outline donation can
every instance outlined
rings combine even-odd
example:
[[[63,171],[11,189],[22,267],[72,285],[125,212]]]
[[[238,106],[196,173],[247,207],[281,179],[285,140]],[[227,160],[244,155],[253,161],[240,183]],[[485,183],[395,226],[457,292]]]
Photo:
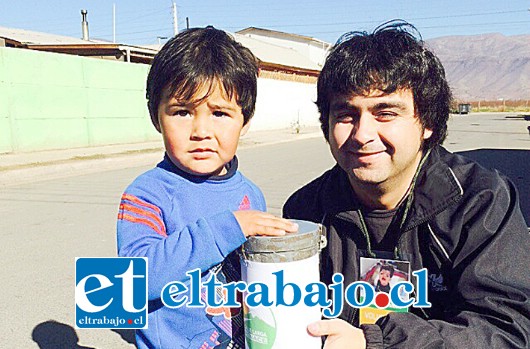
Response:
[[[245,345],[247,349],[280,349],[291,348],[320,349],[322,343],[320,337],[314,337],[308,334],[307,327],[310,323],[321,319],[321,308],[317,306],[309,306],[304,303],[303,295],[307,293],[305,286],[311,283],[316,283],[320,281],[319,265],[319,252],[326,244],[324,229],[321,225],[306,221],[294,220],[299,226],[298,232],[275,237],[267,236],[252,236],[243,245],[241,251],[241,262],[242,280],[248,284],[255,283],[261,283],[267,286],[269,299],[274,305],[270,306],[259,305],[255,307],[250,307],[244,302]],[[301,291],[302,297],[298,303],[294,305],[296,285]],[[281,291],[284,305],[276,305],[279,290]],[[282,285],[278,285],[278,274],[282,270],[283,280]]]

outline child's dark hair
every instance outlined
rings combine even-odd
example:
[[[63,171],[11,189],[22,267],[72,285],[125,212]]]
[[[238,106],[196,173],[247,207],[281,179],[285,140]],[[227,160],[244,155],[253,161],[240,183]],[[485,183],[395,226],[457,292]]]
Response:
[[[147,80],[147,93],[148,107],[152,122],[159,130],[158,108],[166,88],[169,96],[176,94],[184,101],[197,102],[192,100],[197,90],[203,86],[209,86],[207,94],[199,99],[207,98],[217,82],[221,84],[230,99],[236,95],[236,102],[242,109],[245,124],[250,120],[254,112],[257,93],[257,81],[258,67],[257,60],[251,51],[237,42],[225,32],[209,26],[205,28],[193,28],[180,33],[167,42],[154,58]]]
[[[423,127],[433,130],[432,136],[424,141],[423,147],[428,149],[442,143],[446,136],[452,96],[445,75],[444,69],[438,58],[426,48],[416,28],[408,23],[399,20],[386,23],[375,29],[373,33],[361,32],[346,33],[338,40],[328,57],[319,77],[317,85],[317,105],[320,112],[321,127],[327,140],[329,140],[329,110],[331,98],[337,94],[352,94],[361,95],[369,92],[373,89],[378,89],[386,93],[392,93],[401,88],[411,89],[413,94],[415,110]]]
[[[380,271],[387,270],[390,272],[390,278],[392,278],[394,274],[395,271],[393,266],[392,265],[384,264],[380,267]]]

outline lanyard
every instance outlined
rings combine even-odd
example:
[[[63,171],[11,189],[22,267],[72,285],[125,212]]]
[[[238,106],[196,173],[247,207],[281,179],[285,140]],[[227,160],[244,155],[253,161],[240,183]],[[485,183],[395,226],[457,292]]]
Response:
[[[430,153],[431,149],[428,149],[425,154],[422,158],[416,170],[416,171],[406,195],[405,206],[399,205],[401,206],[396,214],[392,220],[390,227],[392,227],[396,218],[398,217],[401,211],[403,211],[401,214],[401,220],[399,226],[399,231],[401,232],[413,201],[414,196],[413,193],[414,189],[419,173],[425,162]],[[361,230],[367,242],[367,252],[370,257],[375,258],[376,254],[372,250],[371,246],[371,242],[368,230],[360,207],[357,211],[359,217]],[[396,245],[394,249],[394,257],[399,260],[399,250],[396,241]]]

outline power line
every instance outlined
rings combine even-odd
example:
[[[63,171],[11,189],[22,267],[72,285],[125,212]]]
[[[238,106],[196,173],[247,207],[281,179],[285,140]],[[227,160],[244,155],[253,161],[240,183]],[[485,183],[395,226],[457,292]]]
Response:
[[[170,28],[157,28],[157,29],[141,31],[132,32],[116,33],[120,36],[130,35],[137,34],[152,33],[157,32],[161,32],[165,30],[171,31],[174,29]]]
[[[137,29],[148,29],[153,27],[154,26],[159,26],[163,21],[151,21],[148,23],[131,25],[130,26],[128,21],[122,20],[124,21],[117,21],[116,23],[117,27],[122,28],[126,28],[126,30]],[[112,23],[107,23],[102,26],[98,26],[98,29],[101,29],[110,28],[111,24]],[[170,22],[170,17],[166,18],[165,18],[169,24]]]
[[[430,26],[417,26],[418,30],[429,29],[451,28],[456,27],[478,27],[482,26],[503,25],[509,25],[516,24],[514,25],[524,24],[528,24],[528,21],[511,21],[509,22],[492,22],[464,24],[457,24]],[[337,31],[320,31],[314,32],[316,31],[310,32],[299,32],[298,34],[302,35],[325,34],[341,34],[344,32],[336,30]]]
[[[153,17],[154,15],[158,15],[162,13],[170,14],[171,12],[171,8],[168,7],[161,10],[153,11],[152,13],[146,14],[142,14],[141,16],[137,16],[130,18],[129,18],[126,17],[121,20],[129,22],[135,21],[139,19],[144,19],[149,17]],[[117,10],[117,15],[121,15],[120,14]]]
[[[322,23],[318,23],[292,24],[275,24],[271,27],[280,27],[284,28],[297,27],[311,27],[332,26],[343,25],[376,24],[380,24],[380,21],[373,20],[371,21],[365,21],[343,22]],[[528,10],[517,10],[515,11],[502,11],[483,13],[465,14],[461,14],[441,16],[410,18],[407,21],[425,20],[438,19],[459,18],[464,17],[473,17],[491,15],[501,14],[518,13],[524,13]],[[237,27],[226,27],[229,29],[234,29]],[[270,27],[270,23],[275,23],[273,22],[268,22]]]
[[[191,17],[192,21],[201,25],[207,23],[217,24],[218,27],[227,30],[237,30],[249,26],[262,27],[279,30],[294,28],[302,29],[301,35],[333,34],[343,32],[339,30],[328,31],[324,29],[331,27],[377,25],[384,20],[344,21],[337,21],[333,22],[327,21],[313,21],[309,23],[293,23],[293,19],[288,22],[284,19],[276,20],[266,20],[262,17],[257,24],[239,26],[219,25],[221,23],[228,24],[226,19],[230,19],[232,23],[243,22],[247,19],[246,8],[255,10],[255,4],[245,3],[237,6],[239,10],[242,6],[245,11],[233,12],[225,15],[219,11],[211,11],[215,6],[208,5],[208,16]],[[140,16],[138,10],[131,10],[117,11],[117,23],[118,28],[126,31],[116,33],[120,37],[159,32],[163,30],[172,31],[169,27],[171,25],[170,6],[162,6],[164,7],[146,11],[142,11]],[[488,16],[498,16],[520,14],[529,12],[525,9],[521,10],[490,11],[477,13],[462,13],[443,15],[405,18],[410,23],[440,19],[474,18]],[[415,23],[418,28],[425,29],[433,29],[455,27],[467,27],[512,25],[519,26],[530,23],[529,21],[503,22],[496,22],[434,25],[424,26]],[[111,7],[109,7],[109,19],[100,15],[89,20],[94,36],[106,37],[111,28],[110,15]],[[45,29],[49,32],[71,32],[74,25],[78,26],[80,19],[66,19],[62,17],[58,19],[43,19],[47,24],[51,23],[56,25]],[[178,6],[180,15],[179,25],[184,28],[185,18],[191,13],[205,14],[205,10],[199,11],[207,6],[195,6],[192,10],[188,7]],[[304,7],[324,9],[320,2],[305,2]],[[298,9],[299,5],[283,6],[280,10]],[[41,21],[31,21],[32,27]],[[161,24],[169,26],[168,28],[160,29]],[[271,8],[267,6],[267,12],[274,12]],[[327,2],[326,7],[330,7]],[[312,30],[304,28],[317,29]]]
[[[76,12],[76,16],[65,18],[64,16],[52,18],[49,17],[45,18],[37,18],[36,20],[26,21],[27,20],[21,21],[10,22],[9,26],[20,27],[29,26],[36,27],[34,25],[54,23],[51,27],[47,25],[47,30],[61,30],[67,28],[62,25],[81,24],[81,17],[77,16],[80,12]],[[141,16],[138,16],[138,10],[121,11],[117,10],[118,20],[121,21],[126,21],[130,22],[139,19],[148,18],[160,13],[165,12],[169,13],[170,7],[165,7],[167,8],[143,12]],[[94,17],[90,17],[90,8],[89,11],[89,23],[91,26],[98,25],[101,23],[105,23],[109,20],[102,16]],[[133,17],[122,17],[123,13],[134,13],[137,15]],[[111,13],[111,7],[108,14],[110,19]]]

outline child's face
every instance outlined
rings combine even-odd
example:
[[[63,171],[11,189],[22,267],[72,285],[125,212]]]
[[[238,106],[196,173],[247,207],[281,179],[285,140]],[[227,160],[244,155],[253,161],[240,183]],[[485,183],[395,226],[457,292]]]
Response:
[[[226,173],[225,164],[234,158],[240,136],[246,132],[249,124],[243,126],[244,119],[241,108],[236,102],[236,95],[230,101],[218,83],[214,83],[213,90],[210,96],[196,104],[192,104],[187,101],[180,101],[177,96],[168,96],[167,91],[162,99],[158,108],[159,123],[167,154],[176,166],[186,172],[197,175],[222,175]],[[199,99],[208,93],[208,83],[198,90],[193,99]]]
[[[380,271],[379,280],[381,284],[381,285],[385,286],[389,284],[391,278],[390,273],[390,271],[384,269]]]

